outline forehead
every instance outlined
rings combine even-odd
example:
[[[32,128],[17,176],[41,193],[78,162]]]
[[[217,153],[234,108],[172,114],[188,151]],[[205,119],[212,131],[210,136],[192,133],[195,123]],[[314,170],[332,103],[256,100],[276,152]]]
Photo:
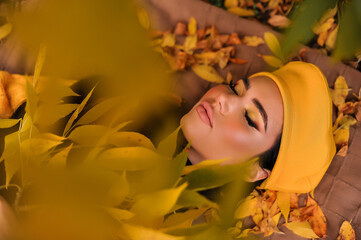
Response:
[[[277,85],[271,78],[264,76],[258,76],[249,79],[249,88],[247,94],[250,98],[254,98],[258,100],[265,110],[269,118],[269,122],[268,123],[270,127],[276,131],[282,127],[283,121],[283,104],[282,97]]]

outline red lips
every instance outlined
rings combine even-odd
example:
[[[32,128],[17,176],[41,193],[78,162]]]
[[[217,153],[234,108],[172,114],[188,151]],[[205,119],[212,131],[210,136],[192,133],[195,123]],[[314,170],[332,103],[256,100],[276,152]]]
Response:
[[[213,109],[210,103],[205,101],[202,101],[196,108],[196,110],[198,114],[202,121],[208,125],[212,128],[213,126]]]

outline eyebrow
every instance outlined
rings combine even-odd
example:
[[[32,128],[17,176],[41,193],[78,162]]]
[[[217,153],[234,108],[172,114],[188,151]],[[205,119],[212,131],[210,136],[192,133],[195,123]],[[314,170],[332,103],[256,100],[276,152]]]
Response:
[[[252,99],[252,101],[256,106],[260,112],[262,116],[264,123],[265,132],[267,130],[268,116],[266,112],[263,107],[257,99]]]

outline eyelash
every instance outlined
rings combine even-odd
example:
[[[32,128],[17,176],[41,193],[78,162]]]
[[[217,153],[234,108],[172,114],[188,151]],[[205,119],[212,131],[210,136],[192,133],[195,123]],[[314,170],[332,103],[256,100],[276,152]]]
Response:
[[[248,111],[245,111],[245,115],[244,115],[249,126],[254,128],[257,129],[258,129],[257,126],[254,121],[251,120],[248,114]],[[229,84],[230,89],[237,95],[239,95],[235,89],[236,84],[234,84],[232,80],[231,80]]]
[[[229,84],[230,89],[237,95],[238,95],[237,91],[235,89],[236,84],[233,83],[233,80],[231,80]]]

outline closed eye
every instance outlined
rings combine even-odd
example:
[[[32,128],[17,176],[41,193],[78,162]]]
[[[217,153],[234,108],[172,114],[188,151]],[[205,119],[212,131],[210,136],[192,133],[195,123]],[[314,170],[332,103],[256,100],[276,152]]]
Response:
[[[249,117],[248,112],[249,111],[245,111],[245,117],[248,124],[250,126],[258,130],[259,130],[257,124]]]

